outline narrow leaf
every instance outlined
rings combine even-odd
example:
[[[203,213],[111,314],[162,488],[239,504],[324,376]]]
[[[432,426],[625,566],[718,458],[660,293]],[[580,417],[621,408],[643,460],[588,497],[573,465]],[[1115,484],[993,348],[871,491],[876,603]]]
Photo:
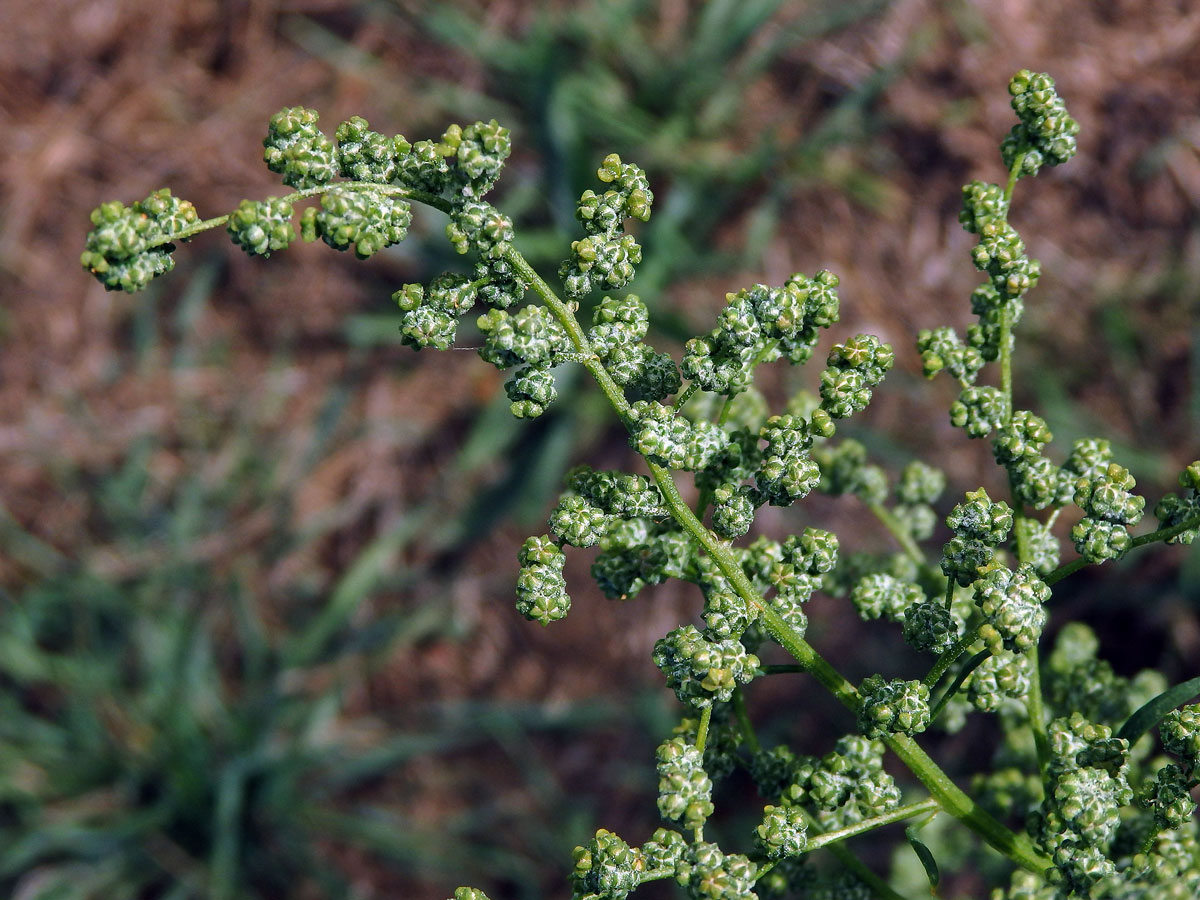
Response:
[[[1133,713],[1117,733],[1118,737],[1126,739],[1131,746],[1144,734],[1157,724],[1168,712],[1200,694],[1200,675],[1174,686],[1155,697]]]
[[[905,828],[905,835],[925,870],[932,890],[936,890],[940,880],[939,869],[932,853],[919,837],[918,832],[919,826],[914,825]]]

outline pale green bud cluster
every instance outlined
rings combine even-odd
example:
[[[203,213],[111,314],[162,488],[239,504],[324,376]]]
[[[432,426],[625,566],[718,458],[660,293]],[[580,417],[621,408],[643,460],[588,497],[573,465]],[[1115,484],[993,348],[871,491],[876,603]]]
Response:
[[[520,615],[544,625],[565,617],[569,611],[570,599],[567,593],[564,575],[565,557],[560,548],[547,536],[527,538],[518,556],[520,567],[516,588],[517,598],[516,607]]]
[[[859,729],[869,738],[875,738],[883,735],[899,733],[911,735],[924,731],[928,726],[930,719],[930,688],[921,681],[887,680],[879,675],[873,675],[863,680],[859,687],[862,703],[858,718]]]
[[[1102,473],[1090,478],[1085,476],[1077,482],[1074,499],[1086,514],[1073,528],[1072,536],[1077,552],[1090,562],[1099,563],[1109,559],[1119,559],[1132,545],[1132,539],[1127,529],[1141,520],[1146,498],[1131,493],[1137,482],[1126,468],[1111,462]]]
[[[735,639],[709,640],[691,624],[674,630],[654,644],[653,662],[665,675],[668,686],[672,688],[681,703],[701,709],[715,702],[729,702],[736,686],[753,680],[760,660]]]
[[[334,179],[338,169],[334,145],[317,126],[319,114],[314,110],[294,106],[276,113],[270,120],[267,137],[263,140],[264,150],[263,159],[271,171],[282,175],[284,184],[300,190],[326,184]]]
[[[822,372],[820,390],[823,408],[833,419],[845,418],[866,408],[870,401],[873,387],[879,384],[894,363],[894,354],[890,345],[882,343],[874,335],[859,334],[844,344],[835,345],[828,356],[827,368]]]
[[[705,468],[729,440],[719,426],[706,421],[694,422],[674,412],[672,408],[653,401],[636,401],[631,408],[631,429],[630,446],[652,461],[668,468],[695,471]]]
[[[909,608],[926,600],[926,596],[920,585],[894,577],[884,572],[876,572],[862,577],[851,590],[850,598],[861,618],[868,620],[882,618],[894,622],[901,622]]]
[[[1075,711],[1070,717],[1055,719],[1049,726],[1051,757],[1047,771],[1048,789],[1036,822],[1038,839],[1056,862],[1053,880],[1076,892],[1085,891],[1102,878],[1114,874],[1117,868],[1106,851],[1116,835],[1121,819],[1121,809],[1133,800],[1133,792],[1127,781],[1128,742],[1114,737],[1109,727],[1091,722]]]
[[[1171,528],[1200,516],[1200,461],[1194,461],[1180,474],[1179,483],[1185,489],[1179,494],[1166,494],[1155,507],[1154,514],[1163,528]],[[1168,543],[1181,544],[1192,544],[1200,530],[1193,528],[1184,530],[1168,539]]]
[[[249,255],[268,257],[271,252],[287,248],[296,235],[291,221],[294,211],[292,204],[283,198],[271,197],[258,202],[243,199],[237,209],[230,214],[227,230],[232,240]]]
[[[811,279],[802,274],[794,274],[780,289],[759,285],[727,295],[727,303],[718,317],[717,326],[705,336],[688,340],[681,366],[683,374],[707,391],[731,395],[747,389],[756,365],[784,356],[793,364],[803,363],[810,358],[819,335],[818,329],[828,327],[839,319],[838,278],[828,271],[821,271]]]
[[[764,808],[762,821],[755,830],[755,843],[761,853],[771,860],[797,855],[803,852],[807,839],[807,828],[801,808],[792,806],[776,806],[768,805]]]
[[[559,273],[567,293],[575,298],[596,290],[621,288],[633,278],[636,265],[641,262],[641,248],[632,235],[625,232],[624,223],[627,217],[648,222],[653,198],[644,171],[635,165],[622,162],[618,154],[610,154],[603,162],[597,173],[597,178],[613,187],[599,195],[590,189],[583,194],[577,208],[576,217],[582,223],[587,236],[571,244],[572,257],[563,263]]]
[[[676,879],[679,884],[684,887],[689,900],[759,900],[753,889],[757,874],[757,866],[745,856],[740,854],[726,854],[714,843],[697,842],[689,846],[678,865]]]
[[[171,240],[199,220],[196,210],[190,202],[174,197],[168,189],[162,189],[127,208],[118,201],[105,202],[91,213],[92,230],[88,235],[85,249],[81,257],[81,265],[89,271],[109,290],[123,290],[131,293],[144,289],[152,279],[173,269],[174,261],[171,255],[175,248]]]
[[[703,765],[703,753],[694,746],[690,745],[681,737],[675,737],[661,744],[657,749],[658,791],[658,809],[663,818],[687,829],[701,828],[713,811],[712,794],[713,784]]]
[[[988,657],[974,669],[967,684],[967,696],[971,704],[980,712],[994,712],[1000,709],[1005,700],[1023,701],[1028,695],[1031,685],[1029,663],[1027,657],[1002,650]]]
[[[974,600],[987,621],[978,629],[980,637],[993,654],[999,654],[1002,649],[1023,653],[1037,646],[1048,616],[1044,605],[1051,596],[1051,589],[1039,579],[1031,566],[1023,566],[1014,572],[1004,567],[991,569],[973,583]]]
[[[1010,80],[1009,87],[1012,107],[1020,120],[1001,146],[1006,167],[1011,168],[1018,154],[1025,154],[1021,173],[1035,175],[1043,165],[1055,166],[1065,162],[1076,154],[1079,125],[1067,112],[1065,104],[1056,92],[1054,79],[1046,74],[1021,70]]]
[[[621,900],[645,881],[675,876],[687,846],[682,836],[676,832],[661,828],[654,832],[652,839],[640,847],[632,847],[611,831],[600,829],[586,846],[576,847],[574,851],[574,867],[571,877],[574,900]]]
[[[780,805],[802,807],[810,812],[824,830],[844,827],[887,812],[899,805],[902,796],[893,778],[883,768],[884,745],[880,742],[858,735],[847,735],[838,740],[833,750],[822,757],[795,756],[785,748],[778,748],[770,754],[774,759],[768,766],[761,762],[751,767],[756,779],[769,774],[771,782],[759,781],[760,789],[769,798],[780,797]],[[782,789],[773,788],[781,782]]]
[[[981,488],[976,491],[967,493],[965,502],[955,506],[946,521],[955,536],[944,546],[941,567],[944,574],[956,580],[960,586],[967,587],[979,577],[980,570],[991,563],[995,548],[1007,538],[1013,524],[1013,511],[1004,501],[992,502],[985,489]]]
[[[786,415],[770,417],[760,431],[759,436],[766,444],[756,476],[756,484],[768,504],[775,506],[788,506],[807,495],[820,482],[820,469],[808,452],[812,445],[807,422],[797,416]]]
[[[301,217],[301,237],[310,242],[319,238],[335,249],[345,251],[353,245],[356,257],[365,260],[383,248],[397,244],[405,238],[411,221],[411,205],[402,198],[363,189],[332,187],[321,196],[320,207],[307,207]]]

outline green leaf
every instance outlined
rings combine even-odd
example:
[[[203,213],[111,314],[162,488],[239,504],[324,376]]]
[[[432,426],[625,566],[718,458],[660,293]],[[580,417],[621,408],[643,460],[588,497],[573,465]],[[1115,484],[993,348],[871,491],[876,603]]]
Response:
[[[1155,697],[1133,713],[1117,733],[1117,737],[1125,739],[1132,745],[1144,734],[1155,725],[1171,710],[1200,694],[1200,675],[1174,686]]]
[[[910,826],[905,829],[906,837],[923,866],[932,889],[937,889],[940,879],[939,869],[932,853],[919,837],[918,832],[919,828],[926,823]]]

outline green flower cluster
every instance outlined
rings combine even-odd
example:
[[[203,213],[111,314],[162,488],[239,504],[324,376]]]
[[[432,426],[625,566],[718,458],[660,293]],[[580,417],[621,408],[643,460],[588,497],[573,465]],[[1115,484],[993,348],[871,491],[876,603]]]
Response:
[[[983,487],[976,491],[966,493],[966,502],[956,505],[946,521],[955,536],[944,546],[941,566],[943,573],[965,588],[980,577],[980,570],[990,565],[994,555],[994,549],[1006,539],[1013,524],[1013,510],[1003,501],[992,501]]]
[[[331,187],[321,196],[320,207],[307,207],[301,217],[301,237],[310,242],[319,238],[337,250],[348,250],[352,244],[358,258],[365,259],[384,248],[398,243],[406,237],[411,220],[411,206],[405,199],[373,190],[344,187]]]
[[[905,466],[895,487],[896,504],[891,512],[915,540],[927,540],[933,533],[937,523],[937,515],[932,505],[940,498],[946,487],[946,478],[943,472],[919,461],[912,461]]]
[[[593,308],[590,329],[579,324],[579,297],[626,287],[642,254],[626,220],[648,221],[653,200],[644,171],[613,154],[597,170],[604,189],[583,194],[576,211],[585,233],[559,270],[569,301],[558,299],[515,248],[514,222],[485,199],[511,150],[507,131],[494,122],[447,128],[440,139],[416,142],[379,133],[355,116],[326,138],[312,109],[285,109],[270,121],[263,159],[296,193],[242,204],[228,216],[200,223],[193,207],[162,190],[130,208],[108,203],[96,210],[82,263],[110,289],[137,290],[172,266],[173,242],[220,224],[249,255],[268,255],[291,244],[296,202],[317,198],[301,215],[299,235],[366,258],[405,238],[415,201],[447,214],[446,238],[472,265],[396,291],[402,341],[418,349],[451,347],[461,319],[481,302],[479,355],[509,375],[504,387],[515,417],[539,417],[556,398],[555,367],[576,362],[589,370],[627,428],[630,446],[650,462],[649,476],[581,467],[571,470],[543,535],[528,538],[518,554],[517,609],[543,626],[568,614],[564,547],[595,548],[591,572],[604,595],[624,600],[671,578],[697,586],[704,624],[679,626],[655,643],[652,658],[689,714],[657,749],[658,810],[671,825],[637,848],[603,828],[575,853],[575,900],[622,900],[646,881],[674,878],[692,900],[757,900],[756,892],[845,900],[866,896],[870,884],[801,863],[817,832],[846,829],[897,809],[902,795],[882,762],[885,741],[942,803],[1022,867],[1046,870],[1048,881],[1020,874],[992,900],[1163,900],[1200,895],[1200,842],[1190,793],[1200,780],[1200,704],[1174,711],[1161,722],[1162,745],[1176,760],[1147,765],[1149,740],[1132,749],[1111,730],[1167,687],[1155,672],[1122,679],[1097,654],[1097,639],[1083,624],[1066,623],[1049,655],[1038,656],[1052,584],[1079,566],[1059,566],[1058,514],[1072,501],[1084,514],[1071,535],[1085,563],[1125,554],[1146,504],[1104,440],[1080,439],[1060,466],[1045,453],[1053,435],[1043,418],[1012,405],[1012,333],[1041,269],[1007,219],[1017,178],[1070,158],[1077,129],[1048,77],[1020,71],[1009,86],[1019,123],[1001,148],[1010,175],[1006,186],[974,181],[963,188],[960,223],[977,239],[971,257],[985,279],[970,296],[976,321],[961,334],[948,326],[921,331],[917,344],[926,377],[945,371],[960,384],[950,421],[973,438],[990,437],[994,459],[1006,472],[1013,506],[973,491],[944,520],[954,533],[934,566],[920,543],[934,536],[946,477],[920,461],[907,464],[894,483],[857,440],[833,440],[836,422],[864,409],[895,360],[891,346],[858,333],[829,350],[816,395],[801,390],[776,409],[752,384],[757,366],[783,358],[796,365],[812,359],[821,331],[839,320],[838,279],[827,271],[729,293],[713,328],[687,341],[680,362],[649,345],[650,310],[636,294],[605,295]],[[805,669],[827,684],[848,684],[806,643],[806,603],[817,590],[849,600],[862,618],[898,622],[910,647],[940,657],[923,681],[871,676],[838,696],[856,710],[858,730],[821,758],[797,755],[785,745],[762,751],[739,688],[757,677]],[[758,536],[738,545],[764,507],[791,507],[815,490],[858,498],[894,537],[899,552],[840,556],[837,536],[812,526],[781,540]],[[934,764],[904,739],[930,726],[932,690],[940,692],[938,725],[954,731],[971,709],[999,714],[995,770],[979,779],[979,802],[969,803]],[[703,840],[713,809],[713,783],[739,767],[747,769],[767,802],[753,834],[754,859]],[[1184,490],[1159,502],[1160,538],[1189,544],[1200,530],[1200,460],[1180,478]],[[759,647],[773,640],[791,652],[800,666],[760,665]],[[1026,815],[1031,844],[986,819],[985,807],[999,818]],[[1000,362],[1000,387],[977,383],[989,362]],[[962,861],[970,851],[943,844],[937,857]],[[454,900],[488,900],[478,889],[459,888]],[[679,471],[693,472],[692,485],[672,484]]]
[[[283,109],[274,115],[269,122],[267,137],[263,140],[264,150],[263,159],[271,171],[282,175],[284,184],[301,190],[326,184],[333,180],[338,168],[334,145],[317,126],[319,115],[315,110],[299,107]]]
[[[658,790],[658,809],[663,818],[688,829],[701,828],[713,811],[712,794],[713,784],[703,765],[703,753],[680,737],[675,737],[660,745],[657,750]]]
[[[1029,660],[1026,656],[1001,650],[983,660],[971,674],[967,684],[967,698],[977,711],[988,713],[999,711],[1006,700],[1024,701],[1032,685]]]
[[[618,298],[605,297],[593,312],[593,326],[587,333],[590,348],[606,366],[614,381],[628,393],[647,401],[660,401],[680,390],[682,382],[678,367],[669,354],[655,351],[644,339],[649,326],[649,313],[644,303],[636,295],[628,294]]]
[[[1079,125],[1068,113],[1065,104],[1057,94],[1053,78],[1046,74],[1021,70],[1010,80],[1009,87],[1012,107],[1020,120],[1002,144],[1002,153],[1006,167],[1012,168],[1018,156],[1024,154],[1020,173],[1035,175],[1043,165],[1055,166],[1065,162],[1076,154]]]
[[[250,255],[268,257],[272,251],[286,249],[295,237],[295,231],[291,223],[294,210],[292,203],[283,198],[271,197],[259,202],[243,200],[235,211],[230,214],[227,229],[232,241]]]
[[[1155,505],[1154,514],[1162,528],[1172,528],[1200,516],[1200,459],[1186,467],[1180,476],[1179,481],[1184,490],[1181,494],[1167,494]],[[1167,543],[1182,544],[1191,544],[1195,539],[1200,529],[1192,528],[1183,530],[1169,539]]]
[[[1051,756],[1047,770],[1047,791],[1041,809],[1034,819],[1034,834],[1056,863],[1050,879],[1068,890],[1085,894],[1098,880],[1116,874],[1117,868],[1108,851],[1121,823],[1121,809],[1133,800],[1133,792],[1128,783],[1128,742],[1112,736],[1112,728],[1091,722],[1075,711],[1070,717],[1055,719],[1049,726]]]
[[[992,568],[973,583],[974,601],[984,615],[985,623],[979,627],[979,635],[992,654],[999,654],[1002,649],[1023,653],[1037,646],[1048,616],[1044,605],[1051,596],[1051,589],[1037,577],[1032,567],[1027,565],[1019,568],[1016,572],[1004,567]]]
[[[799,806],[764,806],[762,821],[755,830],[755,843],[761,853],[769,859],[773,860],[797,855],[803,852],[807,841],[807,828],[803,811]]]
[[[716,843],[697,842],[689,845],[678,865],[676,879],[679,884],[684,887],[689,900],[759,900],[753,889],[757,877],[758,867],[743,854],[725,854]]]
[[[721,640],[708,640],[692,624],[675,629],[656,643],[653,652],[653,662],[666,675],[667,685],[673,689],[681,703],[696,708],[711,706],[713,702],[729,702],[737,684],[746,684],[754,678],[760,660],[735,639]]]
[[[1164,718],[1160,726],[1160,734],[1164,749],[1179,759],[1185,772],[1190,780],[1200,779],[1200,704],[1193,704],[1169,712]]]
[[[586,846],[576,847],[574,851],[574,866],[572,874],[573,900],[622,900],[643,882],[673,876],[681,863],[686,847],[684,839],[677,832],[658,828],[650,841],[641,847],[633,848],[614,833],[600,828]]]
[[[127,208],[118,201],[105,202],[91,213],[93,230],[89,232],[81,261],[82,266],[97,278],[107,290],[123,290],[131,293],[144,289],[152,279],[173,269],[174,261],[170,254],[176,249],[172,242],[198,221],[196,210],[190,202],[174,197],[168,189],[162,189]]]
[[[835,345],[828,356],[826,369],[822,372],[820,390],[823,408],[833,419],[845,418],[866,408],[870,401],[873,387],[879,384],[894,363],[894,354],[890,345],[882,343],[875,336],[860,334],[843,344]]]
[[[1072,528],[1072,536],[1077,552],[1091,563],[1101,563],[1109,559],[1119,559],[1133,544],[1127,528],[1140,522],[1145,504],[1145,498],[1131,493],[1137,482],[1126,468],[1111,462],[1103,472],[1092,477],[1081,477],[1077,483],[1074,498],[1076,504],[1085,511],[1085,516]]]
[[[939,602],[927,600],[922,600],[912,604],[905,609],[903,615],[903,639],[918,652],[927,652],[939,655],[947,650],[958,640],[960,633],[960,625],[952,612]]]
[[[671,407],[652,401],[641,400],[634,403],[631,408],[630,446],[652,461],[667,468],[695,471],[705,468],[728,442],[728,437],[718,425],[704,421],[694,422],[674,412]]]
[[[819,335],[818,329],[828,327],[839,319],[839,303],[836,291],[838,278],[824,269],[811,279],[802,274],[793,274],[780,289],[759,285],[727,295],[727,301],[718,318],[717,326],[705,336],[693,338],[687,342],[681,366],[684,376],[705,390],[720,394],[733,395],[748,388],[755,365],[785,356],[794,364],[803,363],[810,358]]]
[[[920,585],[900,579],[883,572],[877,572],[863,576],[857,583],[849,595],[861,619],[868,620],[883,618],[889,621],[898,622],[905,618],[906,611],[926,600],[926,596]]]
[[[884,745],[880,742],[858,735],[847,735],[838,740],[833,750],[821,757],[797,756],[784,745],[756,755],[749,767],[761,793],[781,806],[802,808],[808,811],[824,831],[842,828],[890,811],[900,804],[900,790],[883,766]]]
[[[887,680],[879,675],[873,675],[863,680],[859,687],[862,703],[858,717],[858,727],[869,738],[875,738],[887,734],[901,733],[911,735],[924,731],[928,726],[930,719],[930,693],[928,685],[921,681]]]
[[[767,443],[756,476],[756,484],[768,504],[775,506],[787,506],[804,497],[820,482],[820,469],[808,452],[812,445],[807,422],[802,418],[790,415],[770,417],[759,432],[759,438]]]
[[[648,222],[654,198],[644,171],[635,165],[622,162],[618,154],[609,154],[597,172],[597,178],[613,187],[600,195],[589,189],[584,193],[577,207],[576,217],[582,223],[587,236],[571,244],[572,257],[563,262],[559,273],[566,291],[571,297],[580,297],[599,289],[620,289],[633,278],[636,265],[641,262],[641,248],[631,234],[625,233],[624,224],[627,217]]]
[[[570,599],[567,593],[563,571],[565,564],[565,556],[559,547],[547,536],[527,538],[518,556],[520,567],[516,590],[517,595],[516,608],[522,616],[545,625],[565,617],[569,611]]]

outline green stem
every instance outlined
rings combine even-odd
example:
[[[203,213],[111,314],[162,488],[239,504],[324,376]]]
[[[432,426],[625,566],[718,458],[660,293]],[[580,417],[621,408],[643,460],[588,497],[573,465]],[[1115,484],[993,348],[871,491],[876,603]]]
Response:
[[[978,628],[966,633],[940,656],[923,681],[928,687],[934,688],[945,673],[953,664],[978,638]]]
[[[920,566],[926,565],[927,561],[910,533],[895,516],[892,511],[877,503],[869,503],[868,507],[900,545],[906,555]]]
[[[907,900],[897,892],[857,857],[852,850],[843,843],[833,842],[824,847],[843,867],[871,889],[877,896],[889,900]],[[801,814],[805,821],[808,832],[818,839],[823,836],[820,824],[812,814],[800,806]],[[811,840],[806,847],[806,851],[811,844]]]
[[[690,382],[677,396],[674,406],[674,411],[679,412],[687,402],[697,391],[700,388],[696,382]]]
[[[905,805],[883,814],[862,820],[852,825],[824,833],[805,842],[805,851],[815,850],[875,829],[884,826],[926,813],[940,811],[941,807],[938,801],[932,797]]]
[[[1051,752],[1040,678],[1040,664],[1038,654],[1039,647],[1035,646],[1028,651],[1030,682],[1030,689],[1026,699],[1026,707],[1035,744],[1041,776],[1044,784],[1046,772],[1051,756]]]
[[[969,659],[962,667],[954,680],[931,709],[930,718],[931,722],[935,721],[947,704],[958,691],[966,679],[991,653],[988,649],[984,648]]]
[[[733,708],[743,739],[752,754],[757,754],[761,752],[761,745],[758,739],[752,722],[748,716],[743,689],[739,686],[734,689],[732,701]]]
[[[1165,541],[1182,533],[1194,529],[1200,529],[1200,515],[1172,526],[1161,528],[1133,539],[1130,550],[1160,541]],[[1088,561],[1083,556],[1072,561],[1061,565],[1043,579],[1044,583],[1051,586],[1088,565]]]
[[[702,710],[697,730],[697,735],[695,747],[702,755],[706,746],[712,715],[713,708],[711,704]]]
[[[690,534],[710,557],[744,603],[756,613],[771,636],[845,706],[857,714],[862,702],[857,689],[779,616],[756,591],[727,544],[706,528],[684,501],[669,470],[647,459],[650,475],[660,490],[672,517]],[[1036,851],[1028,841],[1009,830],[967,796],[910,737],[893,735],[883,739],[946,810],[1019,865],[1039,874],[1051,867],[1051,861]],[[504,256],[545,303],[564,328],[578,351],[585,355],[584,365],[622,419],[629,422],[629,404],[601,361],[592,352],[585,335],[572,311],[514,248]]]

